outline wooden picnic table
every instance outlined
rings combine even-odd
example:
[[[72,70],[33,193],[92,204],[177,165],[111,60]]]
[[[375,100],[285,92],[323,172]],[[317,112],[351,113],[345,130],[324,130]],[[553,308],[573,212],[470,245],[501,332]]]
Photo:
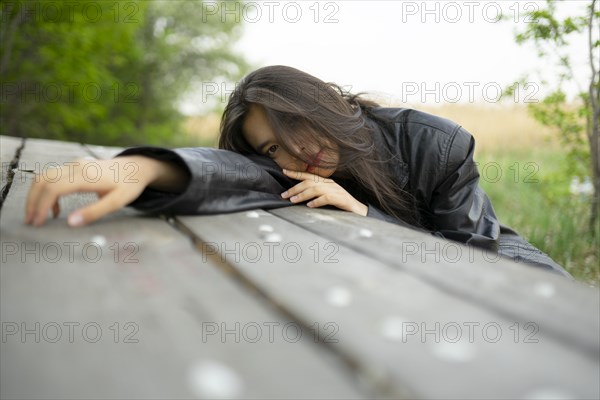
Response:
[[[374,219],[362,217],[344,211],[293,206],[274,210],[252,210],[222,215],[166,217],[148,215],[126,208],[84,228],[68,228],[65,215],[96,198],[90,194],[72,194],[61,199],[61,214],[39,229],[24,224],[24,203],[35,172],[54,180],[52,168],[81,157],[110,158],[122,149],[66,142],[1,136],[0,140],[2,169],[0,305],[2,329],[0,398],[422,398],[599,399],[600,393],[600,295],[598,289],[529,266],[498,258],[485,252]]]

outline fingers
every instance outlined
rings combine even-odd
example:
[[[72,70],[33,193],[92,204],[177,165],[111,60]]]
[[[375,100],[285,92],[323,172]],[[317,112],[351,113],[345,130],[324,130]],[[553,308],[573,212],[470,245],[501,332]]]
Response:
[[[306,190],[307,186],[308,185],[304,182],[300,182],[302,183],[297,184],[291,188],[281,194],[282,198],[287,198],[292,197],[305,190]]]
[[[39,226],[43,224],[48,217],[48,213],[51,207],[57,202],[58,198],[55,193],[48,193],[47,195],[40,198],[36,207],[36,214],[33,221],[33,226]]]
[[[312,174],[295,171],[284,170],[288,176],[304,179],[300,182],[280,195],[284,198],[288,198],[293,203],[298,203],[310,200],[306,205],[310,208],[331,205],[347,211],[354,212],[363,216],[367,214],[368,208],[363,204],[358,201],[343,188],[334,181],[329,179],[317,177],[321,180],[311,181],[316,176]]]
[[[343,210],[351,212],[363,216],[367,216],[368,212],[368,206],[350,197],[345,199],[345,201],[341,201],[339,197],[336,197],[334,201],[331,197],[326,194],[316,198],[312,200],[306,204],[308,207],[315,208],[324,206],[329,205],[333,205]]]
[[[36,175],[36,180],[32,183],[27,197],[25,211],[25,223],[37,226],[43,225],[51,209],[55,219],[60,213],[59,197],[76,192],[93,192],[100,196],[100,200],[71,213],[68,218],[68,225],[73,226],[81,226],[95,221],[107,214],[125,206],[139,196],[150,182],[154,166],[150,165],[144,179],[131,182],[117,179],[115,173],[115,167],[121,168],[119,173],[127,172],[127,165],[133,160],[119,159],[120,162],[113,160],[89,161],[94,163],[94,170],[99,172],[92,179],[88,179],[86,172],[87,165],[85,161],[70,163],[62,168],[60,179],[50,181],[42,179]]]
[[[293,179],[298,180],[302,180],[303,173],[299,171],[295,171],[286,169],[283,169],[283,173],[287,176]]]
[[[313,186],[314,187],[310,187],[303,189],[305,190],[297,190],[291,195],[290,200],[291,202],[296,203],[302,202],[308,200],[309,200],[322,194],[322,192],[315,187]]]
[[[300,180],[304,181],[311,180],[316,183],[320,182],[329,183],[334,181],[327,178],[324,178],[318,175],[307,172],[296,171],[285,169],[283,169],[283,173],[287,176],[291,178],[296,180]]]
[[[70,214],[68,218],[68,224],[72,227],[76,227],[86,225],[95,221],[110,213],[115,211],[125,206],[129,201],[129,197],[127,196],[119,190],[114,190],[105,195],[98,201],[77,210]]]
[[[52,208],[53,212],[53,217],[56,218],[57,218],[60,213],[60,208],[58,200],[57,200]]]
[[[75,162],[75,169],[72,163],[62,168],[59,175],[60,179],[48,181],[41,176],[36,175],[28,193],[25,208],[25,223],[35,226],[43,226],[51,209],[54,219],[60,214],[59,198],[65,195],[76,192],[95,192],[101,195],[117,190],[117,183],[110,179],[97,179],[93,180],[87,179],[81,169],[82,162]],[[124,199],[119,201],[113,197],[101,203],[99,207],[91,207],[91,214],[84,216],[90,221],[97,219],[97,215],[103,215],[117,207],[124,201],[130,200],[128,196],[144,189],[126,188],[122,187],[120,192],[124,193]],[[102,168],[100,172],[107,176],[111,176],[111,164],[95,162]],[[80,218],[74,213],[69,220],[74,227],[85,223],[86,219]]]
[[[331,204],[330,200],[327,195],[323,195],[314,199],[307,203],[307,207],[315,208],[324,206],[329,205]]]
[[[291,177],[293,176],[302,181],[281,194],[283,199],[290,198],[291,202],[303,201],[309,198],[305,195],[300,198],[294,196],[296,196],[312,187],[313,188],[319,188],[320,192],[334,190],[339,186],[331,179],[323,178],[313,174],[303,172],[287,170],[282,170]],[[313,197],[320,193],[315,193],[312,197]],[[321,187],[326,183],[326,187]],[[312,193],[312,191],[308,193]]]
[[[58,193],[45,187],[43,181],[34,181],[28,195],[26,210],[26,223],[36,226],[42,225],[45,221],[48,215],[48,213],[51,207],[55,210],[58,199]]]
[[[36,175],[31,185],[27,198],[26,203],[26,208],[25,223],[30,224],[32,223],[36,215],[36,207],[42,188],[42,182],[38,179],[37,175]]]
[[[76,185],[67,183],[64,181],[53,182],[49,183],[38,175],[36,175],[28,194],[26,202],[26,210],[25,223],[37,226],[43,225],[47,218],[51,209],[54,217],[57,217],[60,211],[60,207],[58,201],[59,197],[73,192],[78,189]]]

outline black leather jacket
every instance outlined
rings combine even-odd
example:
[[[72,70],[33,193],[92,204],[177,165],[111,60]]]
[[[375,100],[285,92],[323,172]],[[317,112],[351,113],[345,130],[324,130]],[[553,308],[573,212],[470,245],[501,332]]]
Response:
[[[473,157],[475,143],[471,134],[454,122],[415,110],[399,108],[376,108],[371,110],[368,122],[373,129],[376,146],[387,149],[392,158],[391,163],[399,186],[413,194],[423,218],[434,235],[490,250],[508,258],[544,268],[569,277],[568,273],[548,256],[533,246],[511,229],[499,223],[489,198],[479,185],[479,173]],[[190,180],[184,192],[179,194],[167,193],[148,188],[129,206],[148,212],[183,215],[214,214],[260,208],[268,209],[293,205],[289,201],[281,198],[280,193],[297,183],[285,176],[271,159],[258,155],[242,155],[224,150],[209,148],[188,148],[170,149],[154,147],[138,147],[125,150],[116,156],[137,154],[177,163],[189,172]],[[351,182],[337,181],[350,193],[368,206],[368,216],[407,226],[403,222],[382,212],[379,205]]]

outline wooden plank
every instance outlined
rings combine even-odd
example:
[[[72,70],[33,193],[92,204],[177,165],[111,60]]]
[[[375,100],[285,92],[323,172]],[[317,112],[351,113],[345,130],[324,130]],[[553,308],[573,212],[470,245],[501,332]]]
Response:
[[[126,149],[121,147],[108,146],[104,146],[85,144],[84,146],[89,153],[96,158],[101,159],[111,159],[116,155]]]
[[[14,137],[2,135],[0,135],[0,159],[3,165],[6,163],[10,163],[14,157],[17,149],[22,145],[23,139],[18,137]]]
[[[476,248],[465,246],[371,218],[366,218],[338,210],[327,209],[313,210],[303,206],[272,210],[273,214],[292,222],[326,238],[334,239],[347,246],[398,269],[404,270],[437,287],[501,314],[525,322],[535,317],[541,330],[596,358],[600,358],[600,344],[598,340],[600,329],[600,306],[598,289],[550,273],[541,269],[523,265]],[[371,232],[368,238],[360,237],[358,226]]]
[[[23,205],[33,174],[20,172],[5,204],[0,224],[2,255],[0,274],[2,333],[0,369],[2,398],[281,398],[362,398],[364,393],[348,372],[306,334],[294,343],[294,324],[221,270],[211,260],[194,251],[189,239],[164,221],[126,210],[87,227],[72,229],[67,227],[63,217],[50,221],[43,229],[23,225]],[[20,160],[26,165],[68,161],[87,155],[85,149],[75,144],[28,140]],[[63,203],[63,214],[90,201],[90,197],[71,196]],[[262,336],[254,343],[258,325]],[[283,327],[292,323],[284,334]]]
[[[539,315],[532,315],[527,329],[520,319],[513,319],[461,296],[457,296],[405,270],[396,268],[347,247],[333,235],[326,237],[312,233],[269,212],[257,210],[248,212],[214,216],[178,217],[179,221],[203,240],[204,253],[219,252],[232,269],[267,298],[279,304],[298,320],[306,324],[317,323],[323,337],[336,331],[337,343],[329,343],[333,351],[353,365],[362,380],[379,392],[398,398],[528,398],[547,393],[584,398],[596,398],[598,394],[597,379],[600,369],[596,357],[573,348],[540,330],[531,335]],[[354,224],[354,238],[367,241],[371,233]],[[383,251],[383,242],[370,241],[371,251]],[[326,217],[318,221],[313,222],[318,226],[328,225]],[[489,285],[495,284],[492,275]],[[341,229],[338,223],[332,227]]]
[[[7,183],[8,174],[10,169],[11,163],[15,157],[18,149],[21,145],[23,140],[20,138],[12,137],[8,136],[0,135],[0,163],[1,167],[0,178],[0,189],[3,193],[5,187]]]

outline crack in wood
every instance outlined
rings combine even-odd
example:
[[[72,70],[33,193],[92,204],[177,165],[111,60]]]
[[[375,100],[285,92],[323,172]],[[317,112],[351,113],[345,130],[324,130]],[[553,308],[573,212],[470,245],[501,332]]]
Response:
[[[100,157],[98,153],[97,155],[88,145],[84,143],[80,143],[81,146],[93,157],[97,159],[102,159],[102,157]]]
[[[311,324],[305,321],[298,315],[278,301],[266,291],[262,289],[250,278],[234,265],[226,261],[220,252],[216,251],[204,254],[203,251],[210,245],[177,218],[169,217],[165,220],[192,241],[195,249],[207,257],[211,264],[215,265],[227,275],[236,281],[253,295],[257,295],[264,300],[266,304],[284,317],[296,323],[302,331],[302,335],[311,336],[315,333]],[[375,371],[362,363],[350,354],[343,353],[329,342],[317,331],[315,343],[327,351],[329,355],[340,362],[352,376],[356,378],[357,385],[367,392],[367,394],[381,398],[410,399],[415,398],[415,393],[412,393],[404,388],[400,388],[392,382],[391,378],[380,370]]]
[[[7,168],[7,182],[5,186],[1,188],[0,193],[0,210],[1,210],[5,199],[7,197],[11,187],[15,173],[15,169],[17,169],[18,163],[21,156],[22,151],[24,148],[26,139],[23,137],[20,146],[15,150],[15,154],[11,160]]]

